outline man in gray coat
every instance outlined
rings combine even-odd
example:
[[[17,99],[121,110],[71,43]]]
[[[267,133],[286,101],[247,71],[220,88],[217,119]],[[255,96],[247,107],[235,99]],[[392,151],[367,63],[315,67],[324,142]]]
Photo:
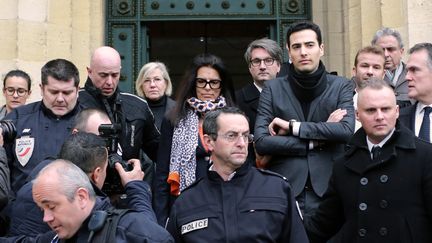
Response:
[[[343,153],[343,144],[349,140],[354,130],[354,119],[353,96],[354,86],[352,82],[344,78],[328,74],[320,58],[324,52],[320,28],[316,24],[308,22],[298,22],[289,27],[287,34],[287,47],[292,64],[287,76],[266,82],[260,98],[255,127],[255,146],[258,154],[272,156],[271,160],[267,163],[266,168],[281,174],[286,177],[292,186],[297,200],[304,214],[316,208],[327,187],[335,157]]]

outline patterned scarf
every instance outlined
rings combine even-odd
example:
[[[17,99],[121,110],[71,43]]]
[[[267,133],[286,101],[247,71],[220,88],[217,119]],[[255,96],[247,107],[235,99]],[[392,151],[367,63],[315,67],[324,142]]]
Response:
[[[198,145],[199,133],[199,120],[198,113],[204,115],[209,111],[224,107],[226,105],[225,98],[220,95],[216,100],[202,101],[194,97],[188,99],[187,102],[192,109],[188,111],[185,118],[181,119],[174,129],[172,140],[170,163],[170,172],[167,181],[170,185],[170,191],[172,195],[178,196],[184,189],[195,181],[196,161],[196,149]]]

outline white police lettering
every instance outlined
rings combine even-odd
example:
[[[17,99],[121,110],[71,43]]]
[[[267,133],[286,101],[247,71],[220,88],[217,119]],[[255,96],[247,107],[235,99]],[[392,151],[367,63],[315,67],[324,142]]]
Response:
[[[205,219],[197,220],[184,225],[182,225],[181,230],[181,234],[185,234],[192,231],[205,228],[208,227],[208,218]]]

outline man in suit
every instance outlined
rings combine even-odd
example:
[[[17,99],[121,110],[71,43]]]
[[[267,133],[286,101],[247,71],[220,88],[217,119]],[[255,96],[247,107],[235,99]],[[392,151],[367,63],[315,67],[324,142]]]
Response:
[[[240,89],[236,91],[236,99],[238,107],[243,111],[244,111],[249,120],[249,128],[251,133],[253,134],[259,99],[263,87],[265,82],[272,79],[275,79],[277,74],[280,70],[282,59],[282,50],[278,43],[268,38],[261,38],[250,43],[244,55],[245,60],[248,66],[250,74],[251,74],[253,81]],[[266,159],[265,157],[258,155],[254,152],[253,144],[250,144],[249,149],[250,153],[248,155],[251,162],[255,162],[258,158],[258,167],[260,162]]]
[[[430,113],[432,109],[432,43],[420,43],[413,46],[409,51],[410,55],[408,60],[406,69],[407,69],[406,79],[409,87],[408,93],[409,97],[417,101],[414,105],[401,109],[400,121],[415,133],[415,135],[426,141],[431,142],[430,123]]]
[[[324,242],[338,232],[341,242],[432,242],[432,165],[431,161],[432,151],[432,145],[417,138],[405,127],[400,125],[398,121],[399,110],[393,90],[384,80],[372,78],[365,83],[359,89],[357,117],[363,125],[354,135],[348,144],[346,153],[335,163],[328,190],[324,195],[323,200],[315,214],[311,217],[306,217],[304,221],[311,243]]]
[[[240,109],[244,111],[249,120],[250,131],[253,133],[260,94],[266,81],[277,78],[276,76],[280,69],[282,61],[282,50],[278,43],[270,39],[264,38],[253,41],[250,43],[244,55],[245,60],[248,66],[250,74],[251,74],[253,81],[236,92],[236,100]]]
[[[387,81],[394,90],[397,100],[399,107],[403,107],[411,105],[412,103],[408,96],[408,83],[405,79],[406,73],[406,68],[405,63],[401,60],[404,52],[404,47],[400,33],[396,30],[385,27],[376,32],[371,42],[372,45],[376,45],[380,46],[384,49],[385,55],[385,71],[386,69],[384,80]]]
[[[255,142],[257,153],[272,156],[266,167],[285,176],[293,187],[296,198],[304,214],[316,208],[327,187],[333,165],[334,158],[343,152],[343,144],[349,140],[354,130],[353,83],[344,78],[329,74],[320,59],[324,52],[320,27],[310,22],[298,22],[289,27],[287,33],[287,49],[292,62],[287,76],[266,82],[260,98],[255,128]]]

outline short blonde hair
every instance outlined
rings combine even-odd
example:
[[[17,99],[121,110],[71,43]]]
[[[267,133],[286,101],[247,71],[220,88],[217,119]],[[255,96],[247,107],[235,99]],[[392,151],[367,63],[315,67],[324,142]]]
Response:
[[[157,69],[158,69],[162,72],[162,76],[164,79],[167,85],[165,92],[165,95],[170,96],[172,93],[172,83],[168,73],[168,71],[164,63],[158,62],[149,62],[142,67],[136,80],[135,85],[136,91],[138,95],[145,98],[144,92],[143,91],[141,87],[145,79],[149,74],[151,72]]]

